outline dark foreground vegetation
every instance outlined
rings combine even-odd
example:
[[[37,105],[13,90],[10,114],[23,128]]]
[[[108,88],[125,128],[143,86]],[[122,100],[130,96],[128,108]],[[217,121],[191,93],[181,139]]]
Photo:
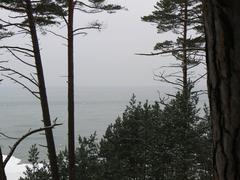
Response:
[[[199,98],[195,95],[191,95],[187,103],[187,108],[183,105],[186,104],[182,94],[178,92],[175,97],[163,106],[157,102],[153,104],[137,102],[135,96],[133,96],[121,117],[118,117],[114,123],[109,125],[101,141],[97,140],[96,132],[89,137],[79,137],[78,144],[75,152],[76,158],[76,179],[81,180],[157,180],[161,179],[172,180],[188,180],[195,179],[204,180],[211,179],[212,175],[212,151],[209,114],[208,109],[204,106],[204,113],[199,110],[196,106]],[[28,167],[25,173],[26,177],[19,180],[46,180],[51,179],[48,163],[38,160],[38,150],[34,144],[29,152],[29,161],[33,167]],[[68,164],[67,149],[58,153],[58,159],[60,175],[62,180],[68,180],[68,173],[67,175]]]

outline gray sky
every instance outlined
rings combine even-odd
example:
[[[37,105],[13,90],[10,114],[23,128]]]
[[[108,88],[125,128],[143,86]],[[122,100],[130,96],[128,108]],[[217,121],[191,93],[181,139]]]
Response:
[[[153,80],[153,70],[164,64],[169,64],[165,57],[156,56],[154,57],[147,57],[135,55],[135,53],[151,52],[155,43],[171,37],[165,35],[157,34],[156,28],[152,25],[141,21],[141,17],[149,14],[154,10],[154,6],[158,0],[108,0],[108,2],[122,5],[128,9],[120,11],[114,14],[103,13],[95,14],[81,14],[77,13],[74,20],[76,28],[84,26],[93,21],[98,20],[103,23],[103,30],[100,32],[92,30],[85,36],[79,36],[75,38],[75,82],[76,86],[148,86],[159,85],[159,82]],[[42,58],[44,67],[45,79],[48,86],[66,86],[67,64],[67,49],[64,40],[50,34],[44,35],[39,35],[40,44],[42,51]],[[1,40],[1,45],[7,45],[28,47],[30,43],[28,36],[19,35],[12,38]],[[13,56],[1,51],[1,60],[8,60],[11,62],[5,65],[15,69],[21,72],[28,74],[25,65],[19,65]],[[66,35],[66,26],[61,29],[54,27],[53,31]],[[1,13],[1,18],[5,19],[9,16],[17,15],[7,11]],[[12,86],[14,82],[5,80],[0,86]]]
[[[75,17],[75,28],[86,26],[92,21],[97,20],[103,23],[103,30],[100,32],[93,30],[88,31],[88,36],[79,36],[75,38],[75,82],[76,86],[161,86],[158,81],[153,80],[153,73],[158,68],[164,65],[168,65],[172,62],[173,58],[160,56],[148,57],[135,55],[135,53],[147,53],[152,51],[154,45],[158,42],[175,38],[172,33],[168,33],[162,34],[158,34],[154,25],[147,23],[141,21],[141,16],[148,15],[153,11],[157,0],[110,0],[107,2],[119,4],[127,8],[127,11],[123,10],[113,14],[104,13],[96,14],[81,14],[77,13]],[[45,36],[39,35],[40,43],[42,49],[42,53],[45,76],[47,86],[66,86],[67,64],[67,51],[64,40],[49,33]],[[21,43],[26,47],[26,37],[20,37],[18,36],[5,43],[15,45]],[[51,30],[66,36],[66,27],[58,28],[54,27]],[[20,71],[25,71],[24,66],[19,66]],[[2,83],[9,86],[12,82]],[[5,58],[14,59],[4,54]],[[11,14],[1,14],[1,16],[13,15]],[[176,71],[169,68],[168,71]],[[13,59],[11,61],[15,63]]]
[[[134,53],[141,52],[150,52],[155,44],[161,37],[156,32],[156,28],[150,24],[142,22],[140,18],[142,16],[147,15],[153,10],[153,6],[158,0],[119,0],[115,1],[129,9],[126,11],[122,11],[115,14],[109,14],[105,13],[94,15],[86,15],[82,14],[75,17],[75,24],[86,25],[93,20],[96,19],[104,23],[104,28],[101,32],[91,31],[90,30],[88,36],[80,36],[75,39],[75,68],[76,86],[148,86],[157,85],[160,83],[153,80],[153,70],[161,65],[163,61],[161,57],[146,57],[134,55]],[[48,35],[41,38],[41,43],[43,50],[46,79],[48,85],[55,86],[64,85],[66,79],[61,76],[66,75],[66,49],[63,45],[63,40]]]

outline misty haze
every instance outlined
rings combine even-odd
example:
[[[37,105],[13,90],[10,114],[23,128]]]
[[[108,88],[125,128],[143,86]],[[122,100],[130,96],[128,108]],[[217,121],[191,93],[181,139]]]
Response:
[[[14,0],[10,1],[2,0],[0,4],[1,13],[0,22],[0,152],[0,180],[161,180],[206,180],[211,179],[222,180],[239,179],[239,141],[240,111],[236,108],[240,106],[239,65],[239,18],[240,5],[237,0],[228,2],[193,0],[130,0]]]

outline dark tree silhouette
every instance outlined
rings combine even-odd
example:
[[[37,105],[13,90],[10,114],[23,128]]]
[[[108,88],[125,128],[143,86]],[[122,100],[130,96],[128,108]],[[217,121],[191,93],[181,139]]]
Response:
[[[31,129],[26,133],[19,138],[17,138],[11,137],[7,135],[2,132],[0,132],[0,134],[6,138],[11,139],[13,139],[17,141],[10,147],[10,151],[4,160],[3,162],[1,147],[0,148],[0,180],[6,180],[5,168],[8,162],[14,153],[17,148],[24,139],[25,141],[25,139],[33,134],[43,131],[46,131],[48,129],[52,129],[57,126],[61,125],[63,124],[59,124],[55,123],[53,125],[46,127],[46,126],[44,127],[32,130]]]
[[[75,180],[76,173],[75,170],[75,137],[74,108],[74,56],[74,47],[73,42],[74,44],[73,37],[74,37],[73,32],[73,28],[74,8],[74,2],[73,0],[69,0],[68,3],[68,27],[67,25],[68,33],[68,140],[69,160],[69,180]]]
[[[56,0],[59,4],[65,11],[62,16],[67,26],[67,38],[59,34],[52,32],[54,34],[66,40],[68,45],[68,79],[68,142],[69,164],[69,180],[75,180],[75,139],[74,106],[74,35],[86,34],[85,30],[94,29],[101,30],[101,24],[97,22],[91,24],[85,27],[81,27],[74,29],[74,13],[76,10],[84,13],[88,13],[92,14],[99,13],[103,11],[111,12],[112,13],[118,10],[122,9],[122,7],[118,5],[108,4],[105,3],[105,0],[89,0],[85,2],[77,0]]]
[[[202,15],[202,5],[201,0],[159,0],[154,7],[155,9],[150,15],[142,17],[142,21],[149,22],[155,24],[157,29],[158,33],[172,32],[176,36],[176,40],[168,40],[161,42],[157,43],[154,48],[155,52],[146,54],[141,53],[140,55],[152,56],[159,55],[171,55],[176,58],[177,62],[179,62],[166,67],[161,67],[160,72],[154,74],[156,80],[158,80],[172,84],[179,89],[183,90],[183,94],[187,99],[189,96],[189,87],[190,83],[194,85],[197,82],[205,75],[205,73],[197,75],[196,73],[193,73],[196,68],[203,64],[205,59],[205,52],[204,45],[205,45],[203,16]],[[166,71],[169,71],[170,67],[176,70],[172,73],[166,73],[161,69],[168,68]],[[179,72],[179,68],[181,69]]]
[[[56,23],[55,18],[52,12],[56,13],[59,9],[54,2],[50,1],[35,1],[27,0],[19,1],[16,0],[12,1],[1,1],[0,6],[2,9],[16,13],[20,14],[11,18],[14,19],[13,23],[1,19],[2,27],[7,28],[16,28],[21,30],[14,34],[22,33],[30,35],[32,43],[32,49],[25,48],[21,47],[5,46],[1,46],[1,48],[7,49],[14,57],[23,63],[31,67],[36,68],[37,80],[31,73],[30,77],[26,76],[18,71],[10,68],[6,68],[1,66],[1,71],[6,71],[10,72],[6,77],[21,85],[34,95],[36,97],[40,99],[41,106],[44,126],[47,127],[51,126],[51,121],[48,102],[43,71],[42,62],[39,45],[37,33],[36,26],[44,26]],[[45,132],[47,143],[48,153],[52,175],[53,180],[59,180],[58,170],[57,159],[54,140],[52,129],[46,128]],[[33,90],[19,80],[12,76],[16,75],[32,83],[39,90],[35,91]],[[23,60],[15,52],[22,53],[26,56],[33,58],[35,61],[35,65],[34,65]],[[20,20],[15,23],[15,19]]]
[[[214,153],[214,180],[236,180],[240,179],[240,113],[239,109],[240,105],[240,62],[240,7],[240,0],[234,0],[228,1],[226,0],[205,0],[206,33],[207,37],[207,59],[208,81],[208,86],[211,114],[213,129]]]
[[[43,117],[43,121],[45,126],[51,126],[51,121],[49,109],[47,96],[46,91],[44,76],[43,72],[42,63],[40,52],[35,24],[35,20],[34,20],[31,2],[30,0],[26,0],[26,12],[28,17],[29,23],[29,27],[31,35],[33,48],[35,60],[37,71],[38,76],[39,90],[40,94],[42,111]],[[53,136],[52,129],[46,129],[45,134],[46,132],[46,137],[48,149],[50,163],[51,165],[51,169],[53,180],[59,180],[58,168],[57,164],[57,160],[55,147],[54,138]]]

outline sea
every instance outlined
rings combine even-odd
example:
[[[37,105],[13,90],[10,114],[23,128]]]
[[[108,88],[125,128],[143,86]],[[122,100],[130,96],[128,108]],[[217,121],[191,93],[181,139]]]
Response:
[[[77,142],[79,135],[88,137],[95,132],[97,133],[98,140],[100,140],[104,134],[108,126],[115,121],[118,116],[121,116],[129,102],[130,98],[135,94],[138,102],[139,101],[145,102],[147,100],[151,103],[159,100],[159,92],[169,92],[168,87],[149,86],[146,87],[140,86],[136,87],[79,87],[75,89],[75,115],[76,137]],[[34,97],[24,89],[13,86],[14,87],[0,87],[0,133],[4,133],[6,135],[17,139],[32,129],[33,130],[43,126],[41,112],[40,103],[38,99]],[[49,87],[47,89],[50,108],[51,118],[52,120],[57,119],[57,123],[63,123],[63,125],[54,128],[54,134],[57,151],[65,149],[67,144],[67,91],[66,87]],[[25,139],[17,148],[13,156],[21,160],[22,163],[27,162],[28,154],[31,145],[37,144],[40,152],[40,158],[45,159],[46,157],[45,137],[42,131],[42,133],[35,134]],[[12,145],[16,142],[16,140],[7,138],[0,134],[0,145],[4,155],[8,154]]]

